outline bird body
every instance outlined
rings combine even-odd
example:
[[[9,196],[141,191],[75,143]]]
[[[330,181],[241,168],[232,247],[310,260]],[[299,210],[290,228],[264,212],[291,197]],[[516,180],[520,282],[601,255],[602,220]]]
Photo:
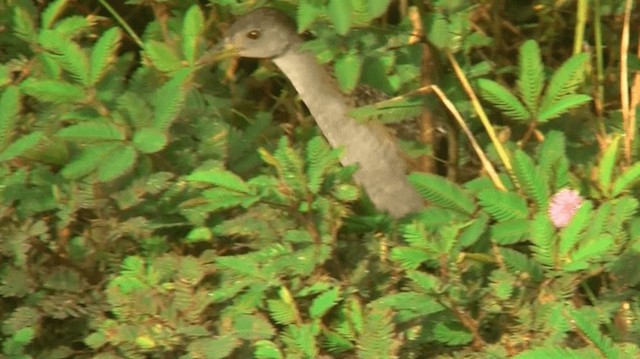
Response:
[[[344,147],[345,151],[341,159],[343,165],[359,164],[359,168],[354,175],[356,182],[362,185],[376,207],[395,217],[400,217],[423,208],[423,202],[420,196],[410,184],[406,176],[407,166],[393,140],[377,125],[358,123],[348,115],[350,108],[348,98],[339,89],[335,81],[323,67],[319,65],[312,54],[300,50],[301,39],[292,20],[281,12],[270,8],[260,8],[240,17],[229,29],[224,40],[225,46],[235,48],[240,56],[259,58],[270,58],[287,77],[293,85],[331,146],[336,147]]]

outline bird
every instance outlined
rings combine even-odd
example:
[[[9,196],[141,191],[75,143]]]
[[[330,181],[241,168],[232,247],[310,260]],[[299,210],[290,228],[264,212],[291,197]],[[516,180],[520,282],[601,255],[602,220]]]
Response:
[[[289,80],[308,109],[325,138],[333,148],[345,148],[339,162],[345,166],[357,164],[358,168],[354,174],[355,182],[362,186],[376,208],[381,211],[386,212],[393,218],[400,218],[419,211],[424,207],[423,199],[407,178],[407,164],[397,144],[381,125],[374,123],[361,123],[350,117],[349,113],[354,102],[349,96],[341,92],[337,83],[324,66],[320,65],[313,54],[300,49],[303,39],[297,32],[295,22],[283,12],[272,8],[265,7],[254,10],[240,17],[228,28],[219,44],[202,57],[212,57],[211,52],[220,52],[221,47],[242,57],[264,59],[270,59]]]

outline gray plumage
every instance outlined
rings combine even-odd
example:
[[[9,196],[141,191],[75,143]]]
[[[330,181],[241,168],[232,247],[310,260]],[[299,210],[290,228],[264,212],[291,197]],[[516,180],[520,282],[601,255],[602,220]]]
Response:
[[[312,54],[300,51],[299,47],[302,41],[296,30],[295,23],[284,14],[274,9],[260,8],[240,17],[228,30],[223,41],[225,47],[234,49],[240,56],[256,58],[270,58],[291,82],[308,108],[325,137],[333,147],[344,147],[345,151],[340,163],[344,165],[358,164],[359,168],[354,176],[356,181],[363,186],[374,204],[379,210],[388,211],[393,217],[400,217],[423,208],[423,202],[420,196],[410,184],[406,177],[407,165],[400,155],[395,143],[380,125],[360,124],[348,116],[350,100],[339,89],[335,81],[322,66],[318,64]]]

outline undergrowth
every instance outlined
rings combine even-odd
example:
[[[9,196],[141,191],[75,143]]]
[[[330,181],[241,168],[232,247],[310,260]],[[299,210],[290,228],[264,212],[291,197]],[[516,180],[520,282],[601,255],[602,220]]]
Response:
[[[210,67],[197,61],[238,15],[268,2],[211,1],[206,7],[196,2],[134,1],[112,5],[107,2],[0,0],[0,357],[7,358],[509,358],[634,358],[639,356],[640,220],[636,185],[640,179],[635,122],[640,89],[637,30],[639,18],[630,1],[556,2],[410,1],[407,8],[389,0],[268,1],[296,19],[300,32],[308,30],[314,35],[304,46],[334,73],[342,90],[352,92],[361,83],[398,97],[353,111],[354,117],[393,124],[418,115],[420,134],[438,130],[445,135],[402,140],[408,157],[446,162],[445,173],[412,172],[408,178],[429,205],[423,211],[397,221],[375,210],[351,177],[356,168],[339,166],[341,150],[329,148],[282,75],[267,61],[224,59]],[[424,69],[426,55],[438,58]]]

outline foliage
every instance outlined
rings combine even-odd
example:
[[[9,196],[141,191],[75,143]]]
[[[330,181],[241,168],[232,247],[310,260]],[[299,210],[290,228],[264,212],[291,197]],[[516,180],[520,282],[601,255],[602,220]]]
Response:
[[[439,87],[466,121],[483,154],[497,164],[496,147],[473,120],[480,103],[464,91],[479,91],[513,164],[498,168],[502,188],[483,174],[492,172],[486,163],[479,170],[465,136],[444,121],[436,126],[446,132],[451,150],[448,177],[415,171],[407,178],[430,206],[399,221],[375,210],[352,178],[356,167],[340,167],[341,148],[332,149],[306,119],[288,84],[271,65],[225,59],[207,68],[198,61],[209,46],[204,35],[216,37],[238,15],[266,2],[211,1],[208,8],[194,2],[132,1],[110,5],[104,2],[0,0],[0,120],[0,358],[415,358],[631,358],[640,356],[640,305],[638,301],[640,243],[637,189],[640,173],[633,133],[616,123],[620,117],[613,78],[619,74],[622,8],[615,2],[601,0],[588,24],[613,28],[596,52],[606,51],[612,60],[602,64],[585,53],[568,53],[563,41],[579,22],[566,21],[568,3],[451,1],[411,2],[411,9],[388,0],[309,0],[268,2],[296,18],[299,31],[310,30],[316,35],[302,46],[330,67],[344,92],[357,92],[361,83],[396,96],[422,87],[424,42],[432,44],[442,64]],[[355,109],[352,116],[374,123],[395,124],[424,112],[424,91]],[[558,226],[552,215],[559,191],[574,188],[585,198],[566,226]],[[466,89],[453,70],[457,65],[474,86]],[[411,145],[430,155],[429,144],[414,140]],[[637,11],[631,13],[632,29],[640,22]],[[466,180],[452,180],[460,172],[471,173]]]

